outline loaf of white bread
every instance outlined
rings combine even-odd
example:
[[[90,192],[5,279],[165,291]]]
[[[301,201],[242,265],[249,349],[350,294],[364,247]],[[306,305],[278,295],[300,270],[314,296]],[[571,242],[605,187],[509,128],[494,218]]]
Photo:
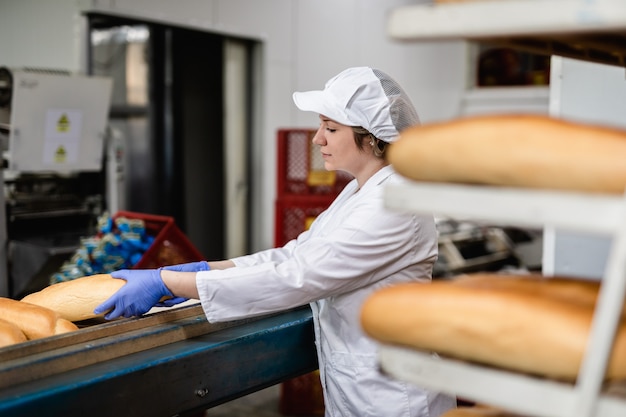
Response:
[[[0,319],[0,347],[8,346],[11,345],[27,341],[27,339],[25,335],[22,331],[17,325],[6,320]]]
[[[524,417],[520,415],[507,411],[489,407],[484,406],[476,406],[472,407],[459,407],[448,411],[439,417]]]
[[[110,297],[125,284],[125,280],[112,278],[109,274],[100,274],[51,285],[38,292],[30,294],[20,300],[16,300],[8,298],[0,298],[0,347],[35,339],[46,337],[78,330],[78,326],[74,322],[99,317],[92,311],[100,304]]]
[[[523,275],[515,276],[485,273],[428,283],[405,283],[382,289],[374,293],[364,302],[361,312],[362,327],[369,336],[383,343],[401,345],[420,350],[431,351],[455,358],[562,380],[573,381],[577,377],[587,344],[599,284],[567,277],[549,278],[538,275]],[[619,325],[606,375],[607,380],[626,378],[626,324],[623,320]]]
[[[0,300],[0,319],[5,321],[17,327],[23,334],[27,340],[33,340],[78,330],[78,327],[70,321],[63,318],[56,312],[47,308],[17,300],[2,297]],[[3,339],[9,341],[13,339],[16,343],[25,340],[16,334],[14,328],[2,325]]]
[[[398,140],[390,145],[387,155],[388,160],[397,172],[410,179],[428,182],[445,182],[607,193],[625,193],[626,182],[626,131],[619,129],[576,122],[540,115],[522,114],[504,114],[500,115],[485,115],[460,118],[451,121],[413,126],[401,132]]]
[[[72,322],[95,318],[99,316],[94,313],[94,309],[109,298],[123,286],[126,282],[125,280],[113,278],[108,274],[98,274],[90,276],[83,277],[68,281],[58,283],[48,286],[40,291],[25,296],[22,301],[47,308],[56,312],[63,318]]]

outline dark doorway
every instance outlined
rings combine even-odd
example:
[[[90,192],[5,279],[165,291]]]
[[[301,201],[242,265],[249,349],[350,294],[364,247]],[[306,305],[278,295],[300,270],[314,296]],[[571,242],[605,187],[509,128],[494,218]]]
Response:
[[[107,195],[109,206],[116,209],[172,216],[178,225],[207,259],[223,259],[234,254],[226,254],[226,241],[233,238],[225,225],[229,210],[225,196],[229,168],[226,163],[226,130],[224,111],[228,91],[224,89],[226,74],[224,61],[225,49],[232,40],[220,35],[184,28],[97,14],[88,14],[90,38],[89,69],[91,74],[109,76],[114,79],[111,118],[112,131],[109,158],[109,191]],[[241,121],[249,127],[250,107],[241,108]],[[235,152],[248,153],[249,129],[243,144]],[[253,46],[251,42],[236,40],[250,52]],[[249,68],[245,83],[249,82],[251,69]],[[245,198],[246,214],[250,205]],[[247,85],[242,85],[243,91],[250,91]],[[249,240],[247,235],[239,238]]]

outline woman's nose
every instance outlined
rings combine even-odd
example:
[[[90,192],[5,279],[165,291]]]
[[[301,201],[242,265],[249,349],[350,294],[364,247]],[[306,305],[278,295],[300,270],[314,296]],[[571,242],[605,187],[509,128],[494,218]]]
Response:
[[[322,127],[319,127],[312,139],[312,143],[318,145],[324,145],[325,143],[324,131]]]

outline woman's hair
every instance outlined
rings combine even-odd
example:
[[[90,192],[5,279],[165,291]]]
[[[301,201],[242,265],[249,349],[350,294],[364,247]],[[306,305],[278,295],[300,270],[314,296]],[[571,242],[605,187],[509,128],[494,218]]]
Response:
[[[363,150],[365,149],[364,144],[364,140],[369,139],[366,143],[369,145],[373,140],[373,144],[372,146],[374,155],[379,158],[384,159],[384,156],[388,143],[381,140],[377,138],[371,133],[366,129],[362,127],[352,127],[354,135],[354,139],[358,149]]]

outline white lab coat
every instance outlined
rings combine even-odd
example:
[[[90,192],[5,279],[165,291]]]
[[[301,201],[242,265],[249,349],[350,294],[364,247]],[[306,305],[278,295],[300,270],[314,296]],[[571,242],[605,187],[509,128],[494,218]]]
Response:
[[[349,183],[328,209],[318,216],[307,231],[284,246],[233,259],[237,267],[224,270],[198,272],[196,280],[202,305],[209,322],[225,321],[287,309],[310,303],[312,309],[321,380],[325,399],[326,416],[391,417],[435,417],[456,406],[453,398],[417,388],[382,375],[377,364],[376,343],[362,332],[359,319],[361,302],[377,289],[394,283],[418,280],[429,281],[437,253],[436,231],[433,218],[389,211],[383,207],[383,186],[402,179],[388,166],[375,173],[358,192],[356,180]]]

